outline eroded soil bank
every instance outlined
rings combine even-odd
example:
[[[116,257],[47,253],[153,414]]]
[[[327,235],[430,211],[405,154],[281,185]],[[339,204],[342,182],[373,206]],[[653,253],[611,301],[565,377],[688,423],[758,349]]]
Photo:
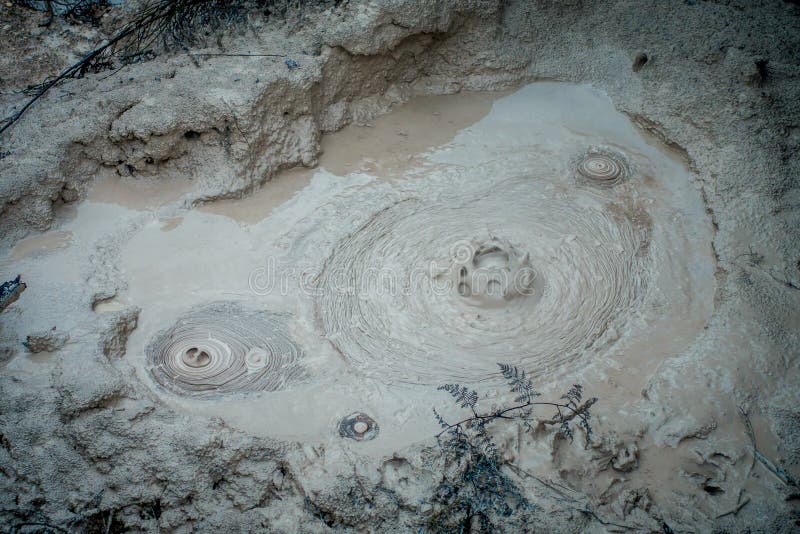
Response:
[[[795,488],[754,460],[748,420],[761,455],[797,478],[799,313],[797,165],[797,7],[788,3],[650,6],[622,3],[477,2],[434,5],[357,2],[301,16],[292,26],[252,19],[247,29],[223,35],[218,44],[227,52],[278,50],[298,61],[297,70],[271,58],[166,53],[114,77],[86,76],[47,98],[2,139],[2,279],[22,274],[27,290],[0,315],[3,520],[11,526],[39,522],[79,531],[101,528],[184,531],[215,529],[415,531],[428,522],[441,473],[432,405],[449,418],[463,413],[435,386],[456,381],[476,388],[487,403],[510,402],[494,364],[503,361],[525,367],[546,399],[579,382],[597,401],[591,447],[563,439],[555,427],[496,427],[496,439],[513,477],[536,507],[502,519],[499,529],[565,531],[746,529],[790,532],[797,524]],[[22,98],[8,91],[1,102],[9,110]]]

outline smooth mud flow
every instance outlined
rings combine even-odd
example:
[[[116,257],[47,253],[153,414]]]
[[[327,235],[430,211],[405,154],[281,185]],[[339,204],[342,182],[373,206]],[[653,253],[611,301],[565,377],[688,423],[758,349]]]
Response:
[[[129,289],[116,300],[142,308],[138,326],[129,339],[127,356],[153,390],[178,411],[222,418],[235,427],[258,435],[314,441],[352,439],[363,452],[381,453],[430,436],[435,426],[429,407],[440,402],[435,386],[456,381],[493,391],[498,384],[497,361],[524,366],[544,390],[579,382],[616,412],[639,397],[641,389],[660,362],[683,351],[704,327],[713,307],[715,268],[710,246],[712,230],[702,199],[683,163],[641,135],[604,95],[588,87],[540,82],[498,99],[490,107],[485,94],[477,107],[463,104],[474,96],[439,97],[457,128],[420,146],[427,134],[424,120],[416,130],[414,116],[436,117],[435,107],[410,104],[366,127],[350,127],[326,140],[328,152],[316,171],[295,170],[289,184],[279,176],[250,198],[187,211],[171,206],[139,210],[145,201],[109,203],[107,184],[65,227],[79,245],[97,231],[91,222],[110,219],[128,237],[119,252],[120,269]],[[376,158],[332,152],[343,137],[352,140],[372,129],[387,143],[406,138],[413,153],[399,155],[392,147],[375,147]],[[106,301],[96,311],[113,310],[115,301]],[[326,163],[340,171],[356,171],[337,176]]]

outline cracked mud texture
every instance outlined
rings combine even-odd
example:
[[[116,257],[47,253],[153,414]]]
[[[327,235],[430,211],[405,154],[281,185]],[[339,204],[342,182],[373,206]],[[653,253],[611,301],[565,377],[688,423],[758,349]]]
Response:
[[[255,20],[251,28],[222,36],[225,51],[266,50],[293,57],[301,67],[290,71],[280,59],[165,54],[110,77],[91,75],[55,89],[0,139],[0,235],[7,251],[21,238],[60,225],[96,178],[119,175],[191,179],[196,186],[173,201],[175,212],[210,200],[241,197],[285,168],[318,162],[321,136],[351,123],[365,124],[415,95],[503,89],[541,79],[591,84],[603,90],[632,121],[688,162],[715,228],[713,247],[717,262],[715,308],[708,326],[683,353],[654,368],[640,400],[625,407],[624,415],[598,404],[598,425],[610,434],[587,451],[573,450],[551,436],[541,438],[560,478],[587,496],[604,518],[654,531],[664,522],[676,530],[793,531],[798,513],[789,489],[758,464],[748,478],[749,444],[736,411],[740,404],[750,413],[760,449],[797,475],[800,439],[797,432],[800,343],[800,211],[798,203],[800,168],[800,8],[791,2],[729,2],[443,1],[354,1],[329,12],[306,14],[290,27]],[[0,314],[0,354],[6,363],[0,375],[0,523],[41,522],[80,532],[104,527],[113,514],[113,526],[141,531],[250,530],[323,532],[329,529],[412,532],[429,510],[423,501],[438,481],[433,442],[409,446],[379,459],[342,444],[311,445],[250,436],[220,421],[173,411],[142,383],[124,357],[126,341],[136,327],[140,310],[132,305],[108,312],[92,312],[126,286],[117,262],[125,229],[94,244],[90,272],[73,272],[74,283],[45,298],[31,283],[19,300]],[[24,79],[9,62],[3,63],[0,109],[4,117],[25,99],[15,91],[70,62],[62,47],[82,51],[86,36],[63,37],[53,45],[26,39],[9,26],[35,32],[39,20],[17,19],[4,11],[2,31],[15,33],[17,62],[36,54],[35,79]],[[562,507],[552,494],[530,487],[540,509],[502,525],[505,530],[603,531],[593,517]],[[28,361],[20,342],[52,330],[54,316],[70,340],[46,359]],[[515,431],[503,441],[509,461],[519,454]],[[717,517],[735,507],[742,486],[752,500],[737,513]],[[46,302],[34,314],[25,303]]]

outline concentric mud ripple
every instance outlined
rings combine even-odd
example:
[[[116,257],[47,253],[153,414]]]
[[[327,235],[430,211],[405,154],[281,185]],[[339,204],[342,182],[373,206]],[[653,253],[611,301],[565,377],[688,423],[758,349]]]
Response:
[[[429,194],[436,202],[410,197],[393,203],[370,217],[362,226],[335,246],[320,274],[316,303],[318,319],[327,338],[352,365],[370,376],[411,383],[434,384],[450,379],[474,382],[492,378],[496,361],[514,360],[537,375],[555,372],[568,365],[577,366],[592,354],[594,348],[615,339],[647,286],[649,229],[627,213],[632,209],[594,195],[569,196],[526,177],[507,180],[487,189],[447,197]]]
[[[302,379],[306,371],[298,364],[303,354],[287,333],[287,316],[282,314],[246,311],[235,303],[215,303],[192,311],[181,317],[173,327],[157,335],[146,350],[148,366],[153,377],[161,386],[174,393],[196,397],[209,397],[226,394],[278,390],[290,382]]]
[[[573,164],[578,181],[604,187],[611,187],[628,179],[631,174],[631,169],[624,154],[605,147],[591,147],[588,151],[576,159]]]

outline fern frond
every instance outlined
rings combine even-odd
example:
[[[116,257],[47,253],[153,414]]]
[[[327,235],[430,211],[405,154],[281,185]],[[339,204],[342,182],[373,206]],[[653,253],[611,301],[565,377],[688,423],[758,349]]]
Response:
[[[450,427],[449,423],[440,415],[436,409],[437,408],[433,408],[433,412],[438,424],[439,424],[442,429],[446,429]]]
[[[502,374],[507,381],[511,392],[520,394],[515,398],[515,402],[520,403],[528,403],[535,397],[540,395],[534,388],[531,379],[526,375],[526,371],[515,366],[501,363],[497,363],[500,369]]]
[[[568,404],[574,408],[577,408],[578,404],[581,402],[582,398],[583,387],[578,384],[574,384],[567,393],[561,396],[561,398],[566,400]]]
[[[568,421],[563,421],[560,426],[559,431],[561,434],[572,442],[574,439],[574,433]]]
[[[470,407],[474,408],[478,400],[478,396],[477,392],[459,384],[444,384],[436,389],[448,392],[454,399],[456,403],[460,404],[462,408]]]
[[[498,363],[498,367],[499,366],[504,377],[509,380],[516,376],[517,370],[516,366],[512,366],[508,364]]]

